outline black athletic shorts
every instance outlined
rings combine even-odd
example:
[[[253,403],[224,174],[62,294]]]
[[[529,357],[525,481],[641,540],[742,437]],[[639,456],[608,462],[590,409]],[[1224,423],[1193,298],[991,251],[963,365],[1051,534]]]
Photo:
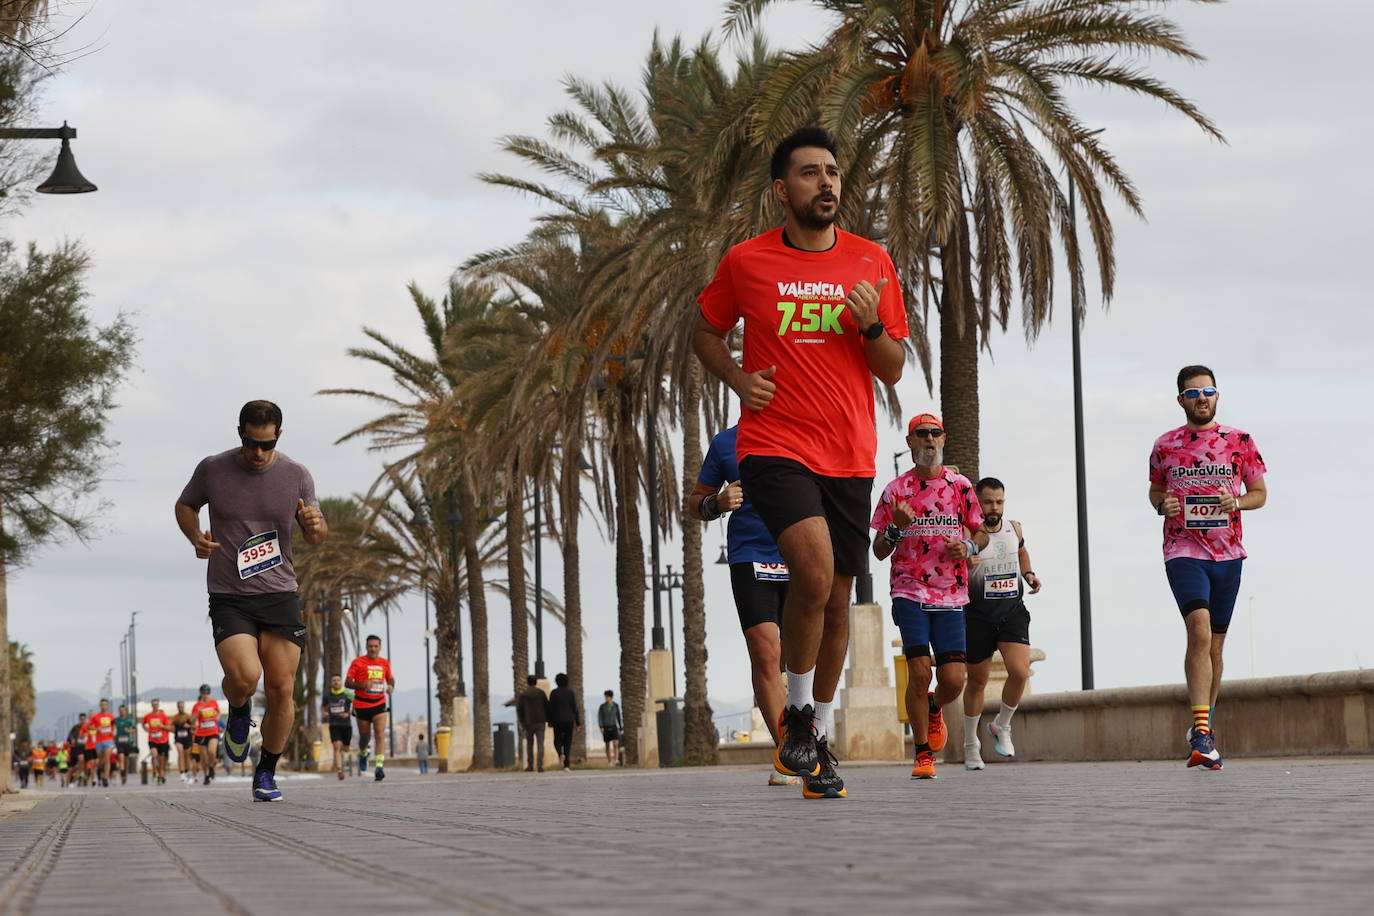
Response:
[[[175,743],[182,747],[190,747],[193,742],[193,737],[189,735],[182,737],[179,736],[175,738]]]
[[[361,721],[370,721],[379,714],[385,714],[389,712],[388,704],[380,704],[372,707],[354,707],[354,715]]]
[[[84,760],[98,760],[99,751],[95,748],[86,748],[82,747],[81,758]]]
[[[207,747],[210,740],[219,738],[218,733],[213,735],[195,736],[193,740],[195,745],[203,747]]]
[[[149,745],[150,751],[157,753],[164,757],[169,756],[169,745],[166,741],[159,743],[150,743]]]
[[[799,462],[785,458],[751,455],[739,462],[742,487],[776,542],[791,525],[813,516],[826,519],[832,543],[835,571],[844,575],[857,576],[866,572],[873,477],[829,477],[816,474]]]
[[[352,743],[352,727],[351,723],[341,725],[329,724],[329,733],[331,742],[340,742],[346,746]]]
[[[742,630],[746,631],[755,626],[764,623],[781,625],[783,604],[787,593],[788,581],[757,579],[753,563],[730,563],[731,586]]]
[[[138,751],[137,745],[117,744],[117,750],[120,755],[129,756],[133,756],[137,755]]]
[[[618,727],[612,726],[608,727],[602,727],[603,743],[609,743],[620,740],[620,732]]]
[[[989,659],[997,648],[998,643],[1015,643],[1030,645],[1029,634],[1030,614],[1023,602],[1019,602],[1010,613],[998,618],[992,618],[976,613],[973,603],[965,607],[966,642],[967,660],[969,664],[976,664]]]
[[[301,612],[297,592],[284,592],[253,595],[215,593],[209,594],[209,612],[215,645],[232,635],[245,634],[256,637],[263,632],[269,632],[293,642],[301,648],[305,646],[306,627]]]

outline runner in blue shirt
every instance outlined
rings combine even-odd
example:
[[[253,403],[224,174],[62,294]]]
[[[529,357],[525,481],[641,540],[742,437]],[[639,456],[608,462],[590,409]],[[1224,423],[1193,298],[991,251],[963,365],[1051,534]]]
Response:
[[[705,521],[715,520],[727,512],[731,513],[727,528],[727,551],[733,595],[751,662],[751,675],[757,704],[776,744],[786,691],[781,675],[780,623],[788,585],[788,570],[773,538],[741,488],[736,453],[736,427],[731,427],[714,436],[688,501],[690,510]],[[796,785],[800,778],[771,772],[769,785]]]

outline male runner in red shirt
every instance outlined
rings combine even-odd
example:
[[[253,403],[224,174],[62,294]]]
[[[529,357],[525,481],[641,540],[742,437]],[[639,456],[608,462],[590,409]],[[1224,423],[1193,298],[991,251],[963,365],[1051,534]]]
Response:
[[[360,769],[364,766],[369,738],[376,735],[375,781],[384,780],[385,745],[384,741],[388,720],[388,699],[395,685],[389,660],[380,656],[381,640],[377,635],[369,635],[365,641],[367,655],[355,658],[348,668],[345,686],[355,691],[354,714],[358,718]]]
[[[100,780],[102,786],[108,786],[111,770],[111,759],[115,744],[115,718],[109,707],[109,699],[100,699],[99,710],[92,714],[88,722],[88,726],[94,734]]]
[[[834,695],[848,646],[848,605],[853,577],[866,571],[867,532],[876,447],[872,376],[892,386],[902,375],[907,323],[895,267],[881,246],[834,227],[840,204],[841,178],[832,137],[819,127],[796,130],[778,145],[771,160],[773,190],[785,213],[785,225],[731,248],[703,293],[692,346],[701,363],[740,396],[742,413],[736,437],[742,487],[779,547],[792,577],[782,616],[788,692],[774,765],[780,773],[803,776],[803,793],[808,799],[845,796],[829,747]],[[742,366],[732,356],[725,339],[741,319],[744,323]]]
[[[208,785],[213,778],[217,760],[220,710],[218,701],[211,696],[211,687],[207,684],[202,684],[199,689],[199,698],[192,708],[191,715],[195,726],[194,741],[201,748],[200,761],[205,770],[203,784]]]
[[[166,770],[169,752],[169,740],[170,720],[166,712],[160,709],[160,699],[155,698],[151,702],[151,711],[143,717],[142,726],[148,735],[148,740],[153,766],[153,775],[158,784],[165,784]]]

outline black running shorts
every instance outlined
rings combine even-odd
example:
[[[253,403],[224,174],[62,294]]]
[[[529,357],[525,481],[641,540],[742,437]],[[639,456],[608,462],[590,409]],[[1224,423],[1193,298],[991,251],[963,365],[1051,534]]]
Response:
[[[978,664],[990,658],[1000,642],[1030,645],[1029,634],[1030,614],[1024,603],[1018,603],[1012,612],[998,618],[993,618],[977,613],[972,603],[965,608],[967,660],[969,664]]]
[[[742,487],[776,542],[791,525],[812,517],[825,518],[829,529],[836,573],[855,577],[866,572],[873,477],[829,477],[817,474],[796,460],[774,457],[751,455],[739,462]]]
[[[301,648],[305,646],[306,627],[301,612],[297,592],[284,592],[253,595],[215,593],[209,594],[209,612],[215,645],[233,635],[246,634],[257,638],[261,632],[269,632],[293,642]]]
[[[354,715],[361,721],[370,721],[378,715],[389,713],[388,705],[383,703],[376,706],[368,707],[359,707],[355,705],[354,710]]]
[[[351,744],[352,740],[352,728],[351,723],[339,725],[333,724],[329,725],[330,742],[339,742],[346,746]]]
[[[742,630],[746,632],[753,627],[766,622],[781,626],[783,604],[787,593],[788,581],[757,579],[753,563],[735,563],[730,565],[731,586]]]
[[[149,747],[150,751],[159,754],[164,757],[168,756],[169,752],[169,744],[166,742],[150,742]]]

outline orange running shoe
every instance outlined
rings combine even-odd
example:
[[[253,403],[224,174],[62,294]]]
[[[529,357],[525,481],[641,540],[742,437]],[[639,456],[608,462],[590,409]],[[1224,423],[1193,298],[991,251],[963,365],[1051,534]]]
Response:
[[[924,750],[917,752],[911,776],[912,779],[937,779],[935,771],[935,757],[933,751]]]
[[[927,742],[934,753],[942,750],[946,743],[948,734],[948,730],[941,711],[934,701],[934,693],[929,693],[928,698],[930,709],[928,716]]]

